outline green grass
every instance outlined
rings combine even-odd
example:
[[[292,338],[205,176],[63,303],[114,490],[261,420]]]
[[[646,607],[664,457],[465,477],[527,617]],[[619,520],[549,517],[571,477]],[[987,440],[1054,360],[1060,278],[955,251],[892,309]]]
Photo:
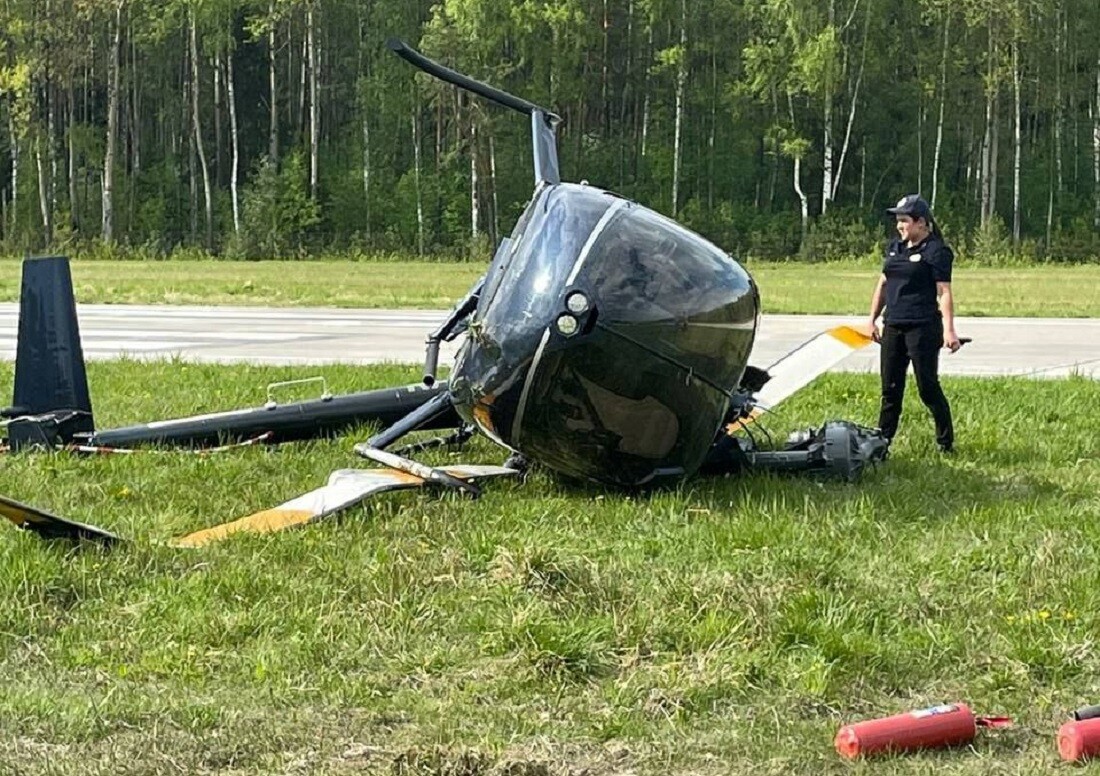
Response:
[[[931,422],[911,394],[895,453],[858,485],[758,475],[694,480],[677,489],[638,496],[570,486],[537,471],[526,483],[494,482],[478,502],[421,492],[381,496],[341,519],[272,537],[239,537],[197,552],[162,547],[169,537],[261,509],[318,485],[332,469],[357,465],[349,447],[367,431],[334,441],[200,456],[174,453],[77,459],[64,455],[19,455],[2,460],[0,492],[111,529],[135,540],[114,552],[72,550],[11,529],[0,530],[0,773],[481,774],[1026,774],[1058,770],[1052,736],[1069,708],[1097,700],[1100,563],[1100,383],[1085,380],[947,379],[958,422],[959,452],[949,459],[934,453]],[[261,402],[263,383],[306,374],[294,369],[119,362],[89,366],[101,426]],[[979,713],[1014,715],[1017,728],[981,734],[974,748],[851,765],[832,753],[832,737],[843,722],[954,700],[968,700]],[[840,416],[873,423],[877,393],[872,376],[831,375],[816,382],[769,423],[774,434]],[[411,369],[326,368],[333,390],[376,387],[416,379]],[[459,454],[433,453],[427,461],[500,462],[503,453],[481,440]],[[0,364],[0,386],[10,381],[10,364]]]
[[[74,282],[78,301],[92,303],[191,304],[357,307],[374,308],[449,308],[486,269],[483,263],[413,262],[343,262],[339,261],[269,262],[153,261],[74,261]],[[958,313],[969,316],[1100,317],[1100,264],[1067,266],[968,267],[961,261],[954,276]],[[769,313],[865,314],[879,266],[855,262],[832,262],[819,264],[759,262],[749,266],[762,291],[763,309]],[[19,262],[0,260],[0,301],[16,301],[19,291]]]

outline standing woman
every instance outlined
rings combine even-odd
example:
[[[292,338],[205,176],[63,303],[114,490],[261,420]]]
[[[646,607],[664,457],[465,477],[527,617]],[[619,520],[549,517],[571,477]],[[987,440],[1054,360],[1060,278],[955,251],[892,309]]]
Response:
[[[882,273],[872,296],[868,333],[881,344],[880,368],[882,388],[879,428],[889,442],[895,436],[900,418],[908,364],[912,362],[920,398],[934,417],[937,444],[942,452],[949,453],[954,449],[954,434],[950,407],[939,381],[939,349],[946,346],[953,354],[961,345],[955,330],[951,280],[953,252],[943,239],[933,219],[928,203],[918,195],[906,195],[887,212],[895,216],[899,238],[887,247]],[[885,306],[881,334],[877,328],[877,319]]]

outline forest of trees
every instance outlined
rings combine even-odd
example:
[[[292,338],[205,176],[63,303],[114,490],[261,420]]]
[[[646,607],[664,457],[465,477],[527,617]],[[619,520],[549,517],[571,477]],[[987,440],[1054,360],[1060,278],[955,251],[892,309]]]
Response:
[[[820,258],[867,254],[885,235],[884,208],[906,192],[922,191],[951,239],[970,255],[1079,260],[1100,254],[1100,2],[1092,0],[454,0],[0,0],[0,254],[57,250],[157,256],[183,252],[247,258],[388,252],[481,255],[510,228],[532,190],[528,124],[522,118],[424,78],[384,48],[387,37],[400,37],[444,63],[549,107],[564,116],[558,143],[565,180],[588,180],[675,216],[739,256]]]

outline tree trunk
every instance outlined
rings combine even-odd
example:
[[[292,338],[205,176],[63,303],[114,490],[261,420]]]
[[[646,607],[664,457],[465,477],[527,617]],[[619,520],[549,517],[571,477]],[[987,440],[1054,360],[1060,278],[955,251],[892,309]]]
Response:
[[[1047,254],[1049,255],[1052,243],[1053,221],[1053,215],[1055,195],[1055,174],[1052,164],[1051,169],[1048,190],[1048,204],[1046,218],[1046,227],[1045,242]]]
[[[371,237],[371,143],[370,128],[367,111],[363,111],[362,118],[363,152],[362,163],[362,172],[364,203],[364,213],[365,235],[369,244]]]
[[[80,232],[79,207],[77,193],[77,180],[75,136],[76,104],[75,86],[70,79],[68,94],[68,131],[67,135],[68,181],[70,223],[74,232]]]
[[[499,205],[497,187],[497,175],[495,145],[495,134],[490,126],[489,137],[490,188],[491,192],[492,218],[491,225],[491,242],[495,246],[499,239]]]
[[[133,20],[129,19],[127,34],[129,45],[129,88],[124,97],[125,113],[125,131],[128,166],[123,168],[128,170],[131,182],[136,183],[140,168],[138,132],[141,116],[139,101],[139,84],[137,62],[137,47],[133,29]],[[137,189],[136,185],[129,185],[127,191],[127,223],[131,230],[135,220]]]
[[[1068,42],[1068,60],[1069,64],[1068,75],[1070,82],[1067,90],[1074,102],[1074,108],[1071,112],[1073,127],[1070,134],[1073,139],[1073,147],[1071,155],[1073,162],[1073,188],[1075,192],[1079,191],[1080,147],[1080,138],[1079,123],[1081,111],[1077,106],[1080,102],[1075,98],[1078,93],[1078,79],[1081,67],[1078,63],[1082,61],[1078,54],[1078,35],[1069,35],[1068,28],[1063,29]]]
[[[944,35],[941,59],[940,80],[939,111],[937,125],[932,174],[932,187],[930,204],[934,207],[938,195],[939,171],[942,149],[947,77],[947,59],[949,39],[950,12],[945,10],[943,23],[944,29]]]
[[[866,139],[864,135],[861,141],[860,159],[861,159],[859,206],[861,210],[865,207],[865,194],[866,172]]]
[[[832,70],[831,63],[827,63],[825,67],[824,91],[823,96],[823,134],[822,138],[823,168],[821,204],[821,212],[823,216],[826,212],[834,190],[833,179],[833,95]],[[828,25],[833,28],[835,21],[835,0],[829,0],[828,7]]]
[[[122,0],[116,0],[112,25],[112,41],[108,57],[108,88],[107,126],[102,189],[102,206],[101,235],[104,242],[109,244],[114,241],[114,211],[113,204],[114,182],[114,170],[119,117],[119,58],[121,43],[121,32]]]
[[[981,168],[979,185],[980,191],[980,225],[984,228],[988,223],[992,214],[991,203],[991,189],[990,185],[992,166],[992,155],[994,112],[993,62],[994,58],[992,24],[991,19],[988,26],[987,71],[985,122],[981,153]]]
[[[999,94],[994,97],[993,109],[992,142],[990,153],[989,192],[989,216],[991,220],[996,214],[998,187],[999,159],[1000,115],[1000,103]]]
[[[83,70],[82,89],[82,124],[86,127],[89,123],[89,103],[90,101],[89,68],[86,64]],[[86,204],[90,198],[90,182],[91,174],[86,166],[83,171],[82,180],[82,199]],[[94,56],[94,37],[90,48],[93,50],[91,55]]]
[[[1094,228],[1100,231],[1100,55],[1098,55],[1096,66],[1096,85],[1095,100],[1093,110],[1093,148],[1094,202]]]
[[[48,77],[47,84],[47,154],[49,174],[48,183],[48,193],[49,211],[51,215],[51,235],[53,224],[56,220],[57,206],[57,184],[59,169],[57,149],[57,107],[58,91],[54,86],[52,79]]]
[[[269,7],[270,27],[268,31],[268,53],[269,107],[268,154],[271,164],[277,167],[279,154],[278,101],[277,96],[277,63],[276,32],[277,24],[275,14],[275,2],[271,0]]]
[[[190,128],[191,122],[189,117],[185,124],[188,149],[189,198],[189,225],[190,229],[189,236],[191,245],[197,243],[198,229],[198,181],[197,162],[195,146],[195,132]],[[187,105],[191,105],[189,92]]]
[[[708,135],[707,174],[707,206],[708,214],[713,213],[714,205],[715,154],[717,123],[718,80],[717,69],[717,54],[712,50],[711,55],[710,123]]]
[[[232,154],[230,174],[230,183],[234,229],[235,235],[240,233],[240,211],[238,185],[240,157],[238,120],[237,116],[235,91],[234,52],[233,48],[229,48],[226,54],[226,84],[230,123]]]
[[[634,39],[633,35],[634,23],[634,0],[628,0],[627,9],[626,34],[624,46],[625,74],[623,86],[620,92],[619,127],[623,134],[620,144],[620,161],[619,182],[620,190],[626,186],[626,156],[628,145],[626,136],[627,128],[628,106],[636,91],[633,86]],[[637,126],[636,112],[630,120],[631,136],[630,146],[632,150],[633,178],[636,179],[637,169],[636,165],[637,159],[636,152]]]
[[[308,92],[308,71],[309,53],[308,49],[309,39],[308,34],[303,37],[301,48],[298,87],[297,115],[295,136],[298,140],[304,135],[308,138],[307,126],[308,122],[306,111],[306,96]],[[292,47],[288,47],[288,58],[291,58]]]
[[[414,104],[411,123],[414,158],[414,176],[416,203],[418,256],[424,256],[425,238],[424,217],[421,184],[421,156],[419,122],[419,107]]]
[[[52,244],[52,221],[49,200],[46,166],[42,149],[42,139],[40,135],[36,138],[35,149],[35,157],[37,170],[39,203],[43,229],[44,245],[47,249]]]
[[[471,215],[471,251],[477,243],[480,219],[478,190],[479,186],[478,171],[478,144],[477,129],[474,109],[472,104],[469,108],[470,118],[469,143]]]
[[[645,158],[647,154],[648,133],[650,113],[651,86],[650,67],[646,64],[643,91],[644,95],[643,100],[640,151],[640,157]],[[653,24],[651,19],[647,21],[648,37],[646,63],[651,62],[653,53]]]
[[[793,167],[793,182],[795,191],[799,199],[800,205],[801,229],[800,248],[805,244],[808,233],[809,214],[808,207],[808,199],[802,187],[801,176],[801,156],[795,156]]]
[[[872,2],[868,1],[866,8],[863,33],[863,40],[860,65],[854,87],[845,131],[845,135],[839,159],[829,195],[830,201],[834,201],[839,187],[850,143],[851,134],[857,111],[858,101],[866,59],[869,25]]]
[[[224,171],[224,165],[222,115],[221,54],[219,50],[214,56],[212,66],[213,110],[214,134],[214,173],[213,180],[215,186],[220,188],[225,180]]]
[[[140,85],[136,39],[131,39],[131,74],[132,78],[131,95],[132,119],[130,123],[131,137],[131,149],[132,173],[135,180],[142,170],[141,154],[141,119],[142,111]],[[136,187],[131,186],[131,192]]]
[[[772,154],[772,169],[769,183],[768,206],[768,212],[773,212],[779,177],[780,157],[779,149],[777,147]],[[778,91],[774,86],[770,89],[772,100],[773,115],[776,122],[780,120],[780,111],[778,99]]]
[[[1063,163],[1062,150],[1064,117],[1063,112],[1062,81],[1062,51],[1064,44],[1061,18],[1056,15],[1055,36],[1055,72],[1054,143],[1056,182],[1055,200],[1059,200],[1063,189]]]
[[[687,47],[688,43],[687,32],[687,0],[681,0],[680,54],[676,82],[675,107],[674,148],[671,213],[675,218],[679,213],[679,192],[681,172],[683,124],[684,116],[684,95],[687,78],[688,58]]]
[[[610,134],[610,109],[609,64],[609,43],[611,26],[608,5],[608,0],[602,0],[602,27],[603,31],[602,46],[601,77],[601,128],[603,140],[607,140]],[[490,147],[492,150],[492,135],[490,135]]]
[[[1014,105],[1013,172],[1013,245],[1015,250],[1019,251],[1021,226],[1020,197],[1021,153],[1021,78],[1019,56],[1019,41],[1014,39],[1012,52],[1013,66]]]
[[[809,216],[808,199],[802,186],[801,177],[801,155],[794,155],[793,174],[793,184],[800,203],[801,228],[800,251],[805,244],[808,233]],[[789,116],[792,128],[796,127],[793,100],[790,93],[787,94]]]
[[[362,170],[365,237],[369,246],[371,240],[371,144],[369,98],[371,61],[368,57],[364,62],[365,42],[367,38],[364,12],[370,12],[360,3],[358,16],[359,28],[359,61],[357,69],[360,80],[359,103],[362,137]]]
[[[310,112],[309,116],[310,130],[310,187],[311,197],[315,202],[318,197],[320,114],[320,106],[318,100],[318,86],[319,80],[317,48],[315,38],[315,21],[314,6],[312,2],[307,5],[307,36],[309,80]]]
[[[20,167],[20,151],[19,136],[16,131],[14,115],[14,97],[9,98],[8,125],[10,148],[10,176],[11,186],[10,209],[10,225],[8,229],[9,239],[15,239],[18,222],[18,191]]]
[[[201,130],[200,97],[199,87],[200,81],[196,24],[194,9],[192,9],[190,23],[191,93],[193,135],[203,181],[205,214],[205,244],[208,250],[213,248],[213,220],[212,191],[208,164]]]
[[[924,89],[920,88],[918,92],[916,111],[916,157],[917,175],[916,192],[923,192],[924,154],[924,128],[926,112]],[[916,64],[917,83],[923,83],[924,78],[919,58]]]

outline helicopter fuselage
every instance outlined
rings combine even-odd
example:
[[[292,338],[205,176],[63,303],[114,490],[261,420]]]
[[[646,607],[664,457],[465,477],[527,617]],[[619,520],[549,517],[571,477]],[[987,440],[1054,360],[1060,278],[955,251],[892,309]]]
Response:
[[[588,184],[540,184],[513,231],[492,262],[451,377],[450,388],[458,412],[496,442],[561,473],[583,479],[627,487],[691,474],[699,467],[734,402],[751,351],[758,322],[759,294],[751,277],[736,260],[699,235],[646,207]]]

